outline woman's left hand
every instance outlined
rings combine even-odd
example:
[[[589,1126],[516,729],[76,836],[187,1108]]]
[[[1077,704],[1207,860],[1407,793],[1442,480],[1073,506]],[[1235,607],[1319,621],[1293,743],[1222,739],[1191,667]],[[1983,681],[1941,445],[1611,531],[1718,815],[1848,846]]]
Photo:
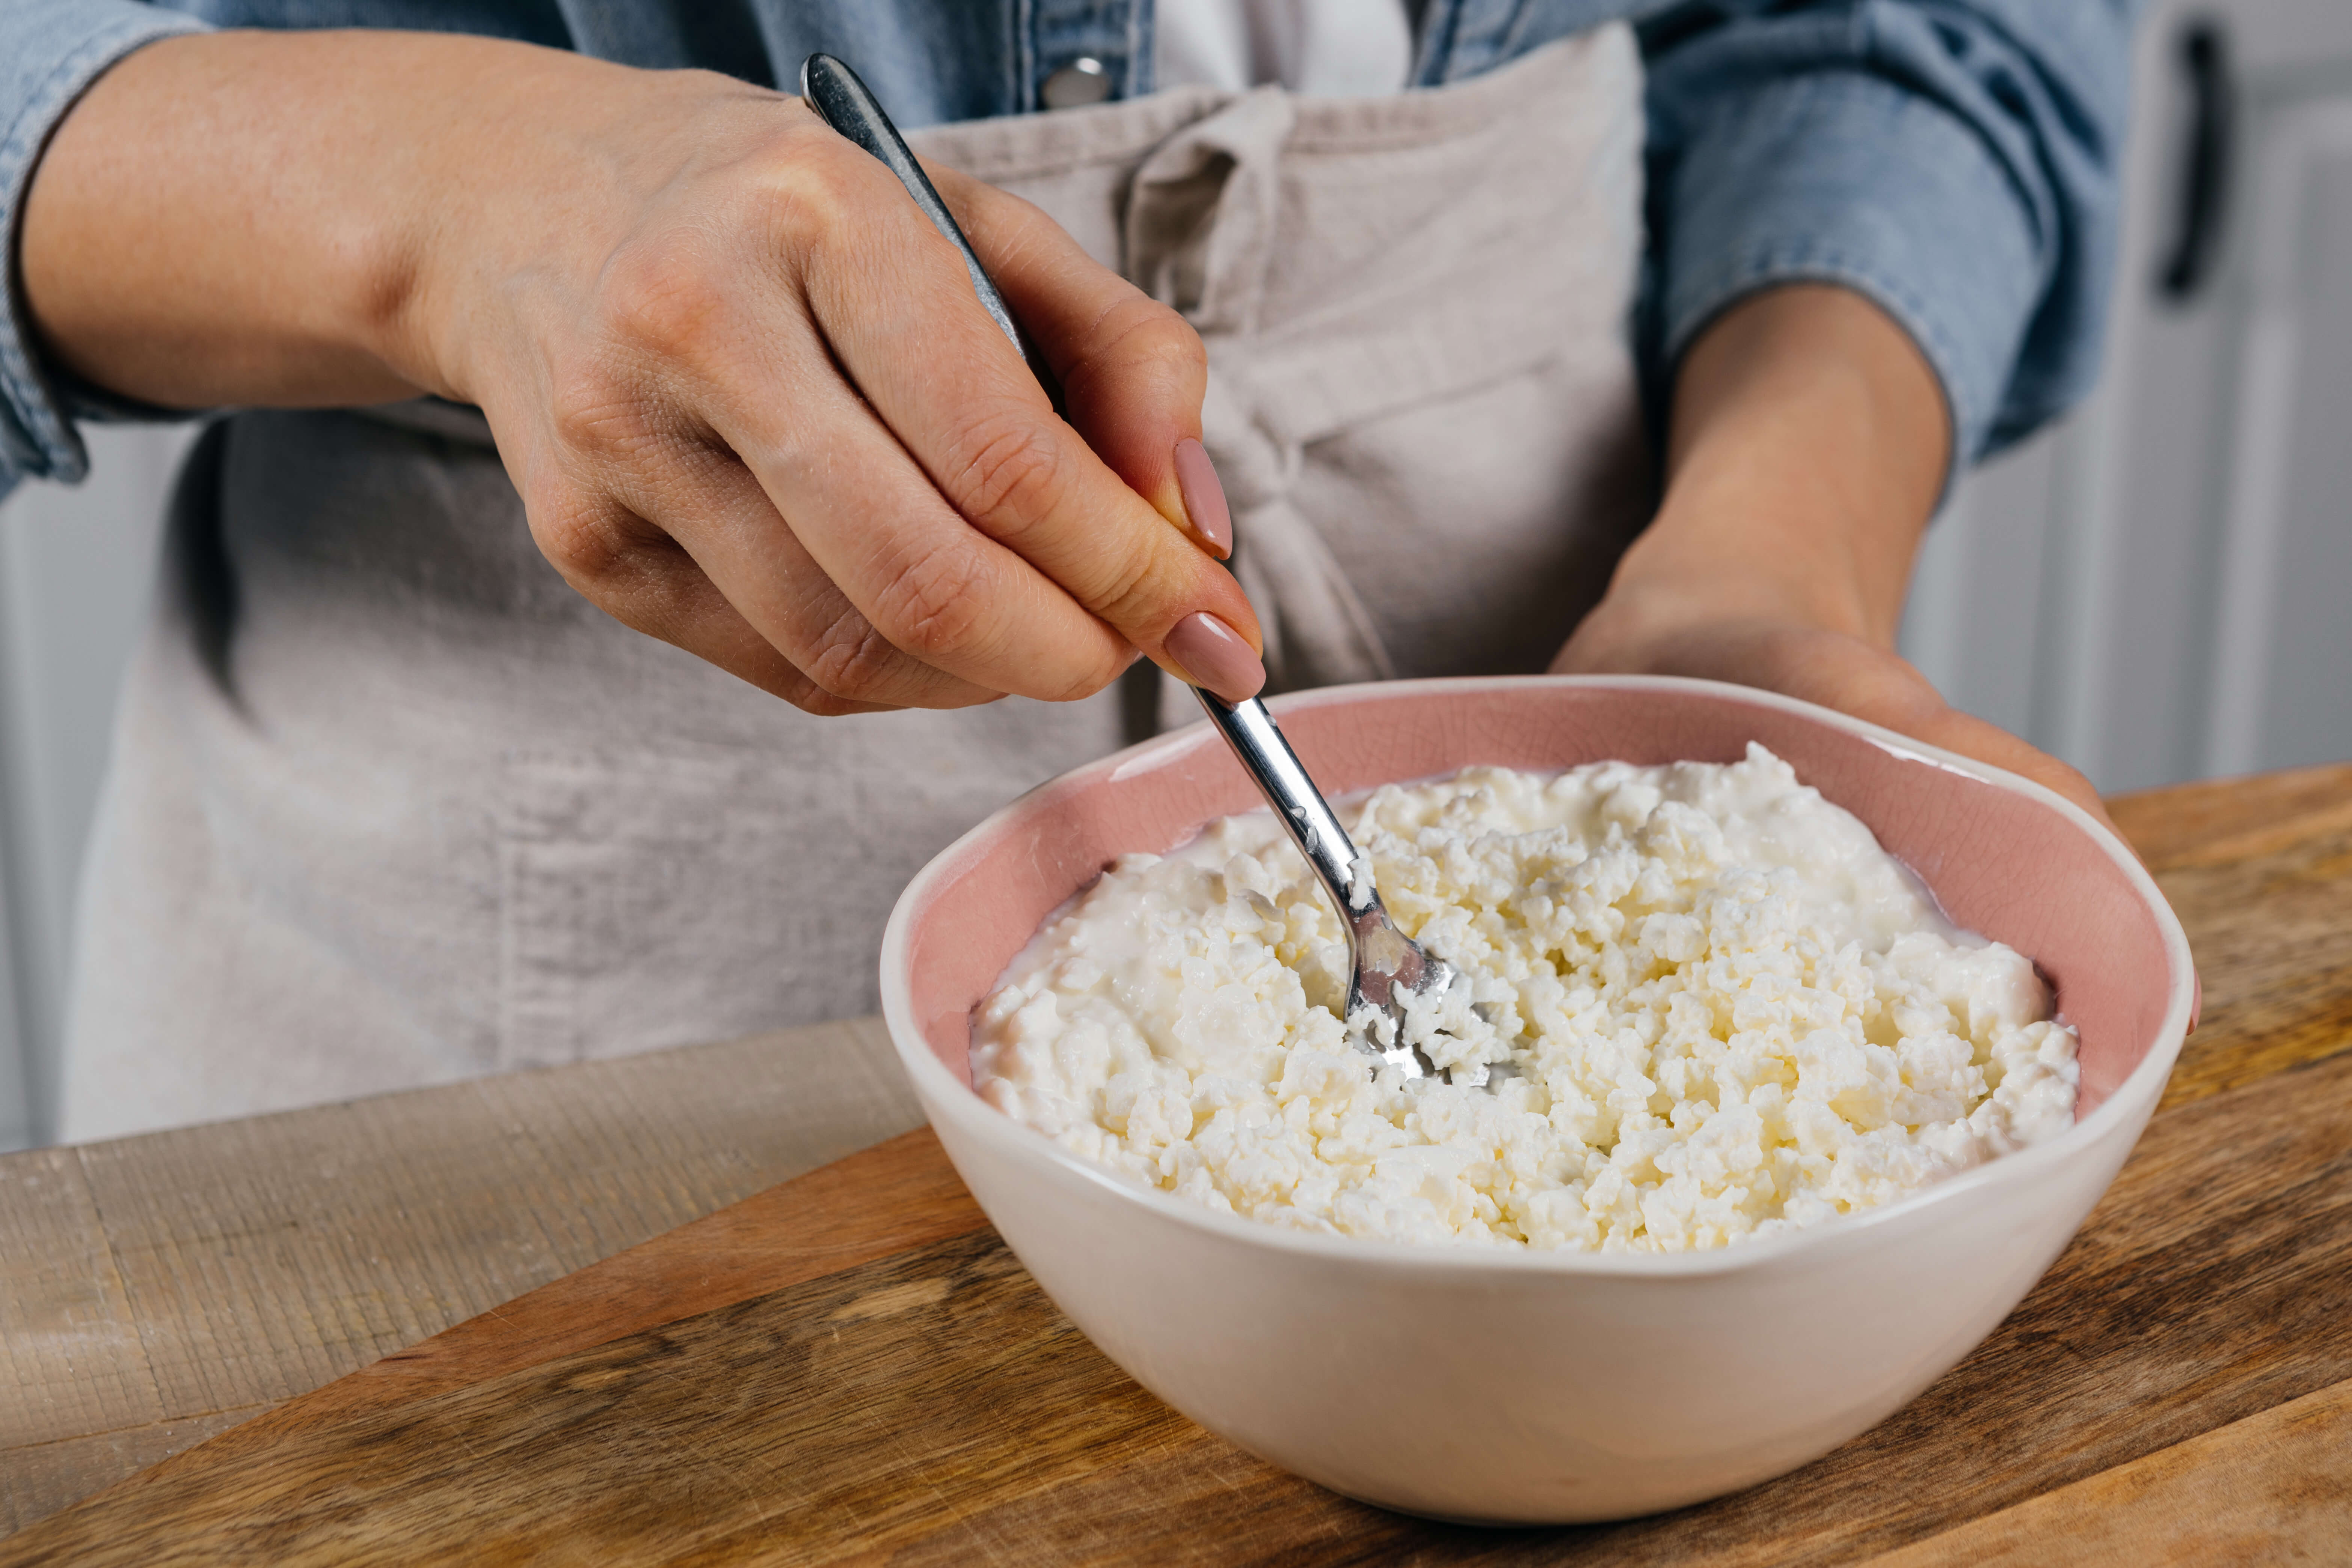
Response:
[[[1821,705],[2033,780],[2073,801],[2112,827],[2096,790],[2080,772],[1990,723],[1950,707],[1919,671],[1890,649],[1849,633],[1805,624],[1795,616],[1703,617],[1688,622],[1664,620],[1644,626],[1639,614],[1605,604],[1585,622],[1552,664],[1553,673],[1661,674],[1724,680],[1780,693]]]
[[[1675,388],[1665,494],[1655,520],[1625,553],[1607,595],[1553,661],[1554,673],[1661,673],[1726,680],[1799,697],[2040,782],[2107,821],[2096,791],[2081,773],[1986,721],[1953,709],[1893,647],[1917,545],[1948,466],[1949,421],[1935,373],[1899,326],[1863,296],[1834,286],[1783,286],[1741,301],[1705,331],[1685,353]]]

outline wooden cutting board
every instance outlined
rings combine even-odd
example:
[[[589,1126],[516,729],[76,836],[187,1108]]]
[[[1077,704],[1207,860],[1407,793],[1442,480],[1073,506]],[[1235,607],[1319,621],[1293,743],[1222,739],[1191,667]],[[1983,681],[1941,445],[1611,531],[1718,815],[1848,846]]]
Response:
[[[2352,767],[2163,792],[2116,807],[2188,923],[2205,984],[2205,1018],[2132,1162],[2067,1253],[1991,1340],[1903,1413],[1797,1474],[1706,1506],[1621,1525],[1548,1531],[1482,1531],[1429,1525],[1349,1502],[1282,1474],[1172,1414],[1111,1366],[1052,1308],[986,1225],[927,1131],[891,1141],[583,1269],[253,1420],[0,1543],[0,1563],[368,1563],[1553,1562],[1623,1563],[2087,1562],[2352,1561]]]

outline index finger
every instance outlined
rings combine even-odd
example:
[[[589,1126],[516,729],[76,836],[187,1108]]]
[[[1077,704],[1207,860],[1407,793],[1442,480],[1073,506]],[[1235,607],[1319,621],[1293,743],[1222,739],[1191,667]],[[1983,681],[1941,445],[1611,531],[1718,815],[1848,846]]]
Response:
[[[1263,681],[1258,620],[1234,579],[1128,483],[1061,416],[972,292],[961,254],[929,225],[880,164],[866,159],[872,178],[890,193],[874,197],[873,221],[845,238],[842,264],[814,268],[805,284],[813,312],[843,369],[951,505],[972,526],[1020,555],[1162,667],[1229,697],[1251,696]],[[1068,271],[1062,292],[1109,300],[1135,298],[1131,286],[1091,262]],[[1189,418],[1197,426],[1197,394]]]
[[[1013,313],[1061,383],[1066,418],[1097,454],[1138,493],[1221,559],[1230,553],[1229,521],[1190,515],[1174,454],[1183,443],[1200,439],[1208,358],[1200,338],[1177,312],[1092,260],[1074,237],[1029,202],[950,170],[934,169],[932,175]]]

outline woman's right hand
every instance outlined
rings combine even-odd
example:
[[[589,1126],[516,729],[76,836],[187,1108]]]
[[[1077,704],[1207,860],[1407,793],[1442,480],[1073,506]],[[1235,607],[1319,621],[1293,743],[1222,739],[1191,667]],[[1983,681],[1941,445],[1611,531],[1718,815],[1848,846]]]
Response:
[[[1202,349],[1182,321],[1091,260],[1028,203],[939,169],[933,178],[1066,390],[1066,424],[978,302],[961,261],[882,166],[790,98],[705,72],[646,72],[526,46],[430,35],[228,33],[163,40],[110,70],[67,119],[38,169],[25,220],[21,276],[46,347],[66,368],[110,391],[173,406],[351,405],[434,393],[483,408],[544,554],[579,591],[614,616],[816,713],[972,704],[1006,693],[1073,700],[1106,686],[1140,649],[1174,673],[1240,698],[1262,681],[1255,617],[1225,571],[1223,505],[1203,495],[1193,454],[1190,521],[1176,453],[1199,436]]]

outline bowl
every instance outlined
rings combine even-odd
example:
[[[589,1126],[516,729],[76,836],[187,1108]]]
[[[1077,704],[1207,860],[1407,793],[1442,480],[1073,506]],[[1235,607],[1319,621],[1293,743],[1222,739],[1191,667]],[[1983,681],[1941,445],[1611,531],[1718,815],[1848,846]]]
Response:
[[[1269,1461],[1353,1499],[1465,1523],[1553,1523],[1626,1518],[1711,1498],[1799,1468],[1909,1402],[1988,1334],[2049,1266],[2115,1175],[2153,1110],[2194,1012],[2196,982],[2183,931],[2130,849],[2083,811],[2038,784],[1810,704],[1720,683],[1659,678],[1498,678],[1397,682],[1317,690],[1271,704],[1303,762],[1333,795],[1488,763],[1547,771],[1600,760],[1736,762],[1758,740],[1863,821],[1927,883],[1952,918],[2032,956],[2082,1037],[2076,1124],[2057,1138],[1992,1161],[1900,1202],[1812,1228],[1700,1253],[1637,1256],[1497,1251],[1308,1235],[1207,1210],[1111,1176],[986,1105],[969,1082],[970,1015],[1045,916],[1121,853],[1173,848],[1203,822],[1261,804],[1221,740],[1205,723],[1074,770],[1023,796],[946,849],[909,884],[892,912],[881,957],[885,1019],[931,1122],[963,1180],[1013,1251],[1067,1317],[1135,1380],[1191,1419]]]

